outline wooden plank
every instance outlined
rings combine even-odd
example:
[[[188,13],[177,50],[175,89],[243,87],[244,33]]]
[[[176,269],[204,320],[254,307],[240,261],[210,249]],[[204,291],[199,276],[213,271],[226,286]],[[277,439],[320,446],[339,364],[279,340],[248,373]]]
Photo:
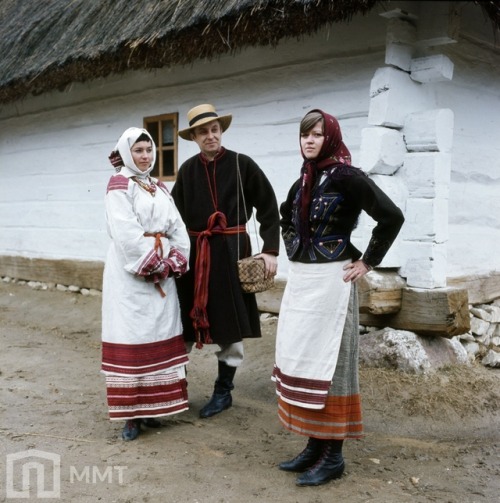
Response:
[[[468,332],[470,328],[470,321],[467,290],[451,288],[423,290],[419,289],[404,288],[402,292],[402,302],[401,309],[398,313],[378,316],[364,313],[360,313],[360,323],[367,326],[386,327],[410,331],[424,335],[437,335],[450,338],[454,336]]]
[[[102,286],[103,262],[93,261],[60,260],[50,259],[31,258],[15,256],[0,256],[0,276],[8,276],[12,278],[66,285],[74,285],[83,288],[102,290]]]
[[[470,304],[477,304],[488,303],[500,297],[500,272],[495,271],[488,274],[476,275],[470,275],[452,278],[448,278],[447,282],[448,286],[466,289],[468,292]]]
[[[359,308],[360,312],[376,315],[395,313],[401,309],[402,301],[402,291],[406,286],[404,279],[394,272],[386,271],[373,271],[362,277],[358,282],[358,288]]]

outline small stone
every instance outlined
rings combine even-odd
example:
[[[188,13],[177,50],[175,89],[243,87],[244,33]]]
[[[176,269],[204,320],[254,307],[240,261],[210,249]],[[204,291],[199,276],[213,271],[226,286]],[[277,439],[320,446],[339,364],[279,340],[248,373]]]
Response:
[[[489,350],[485,357],[481,360],[482,365],[496,368],[500,367],[500,353],[498,353],[493,350]]]
[[[34,281],[29,281],[28,284],[28,286],[35,290],[42,290],[43,288],[43,287],[42,283]]]

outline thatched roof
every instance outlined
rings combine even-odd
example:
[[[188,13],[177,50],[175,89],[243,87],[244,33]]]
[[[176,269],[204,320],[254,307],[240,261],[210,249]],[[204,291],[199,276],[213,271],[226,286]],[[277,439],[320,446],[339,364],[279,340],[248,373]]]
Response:
[[[23,98],[30,93],[38,94],[55,89],[63,89],[66,85],[133,69],[149,69],[190,63],[199,58],[213,58],[223,53],[233,52],[252,45],[276,45],[283,37],[295,37],[311,33],[328,24],[350,20],[354,14],[369,12],[376,4],[389,4],[376,0],[0,0],[0,104]],[[490,9],[489,15],[500,27],[499,0],[484,2]]]

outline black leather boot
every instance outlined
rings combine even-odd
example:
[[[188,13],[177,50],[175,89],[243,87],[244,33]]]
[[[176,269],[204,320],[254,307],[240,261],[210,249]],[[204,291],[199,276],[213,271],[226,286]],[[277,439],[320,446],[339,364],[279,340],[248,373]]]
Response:
[[[236,367],[232,367],[223,362],[219,361],[218,366],[219,371],[217,380],[215,382],[213,395],[210,400],[200,411],[200,418],[207,418],[217,414],[227,409],[232,406],[232,399],[231,392],[234,388],[233,381],[236,370]]]
[[[308,443],[303,451],[291,460],[283,462],[278,466],[282,470],[292,472],[302,472],[307,469],[312,467],[317,462],[321,455],[323,450],[324,441],[311,437],[309,437]]]
[[[161,428],[163,425],[163,423],[158,420],[154,418],[145,418],[141,420],[141,423],[145,426],[149,428]]]
[[[342,445],[342,441],[333,440],[324,441],[324,449],[318,461],[307,471],[297,478],[296,483],[299,486],[315,486],[327,483],[329,481],[341,477],[344,471],[345,465],[341,451]]]

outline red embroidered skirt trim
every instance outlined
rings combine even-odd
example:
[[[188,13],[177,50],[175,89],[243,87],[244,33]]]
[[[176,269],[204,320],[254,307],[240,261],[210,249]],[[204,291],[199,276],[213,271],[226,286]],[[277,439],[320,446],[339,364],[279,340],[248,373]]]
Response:
[[[102,372],[109,373],[120,375],[145,375],[154,373],[159,371],[188,363],[188,359],[182,334],[169,339],[152,343],[140,344],[121,344],[102,342]]]
[[[188,409],[188,400],[186,378],[180,379],[178,371],[168,371],[163,373],[140,377],[132,376],[106,376],[107,397],[109,412],[110,420],[123,420],[165,416],[181,412]]]

